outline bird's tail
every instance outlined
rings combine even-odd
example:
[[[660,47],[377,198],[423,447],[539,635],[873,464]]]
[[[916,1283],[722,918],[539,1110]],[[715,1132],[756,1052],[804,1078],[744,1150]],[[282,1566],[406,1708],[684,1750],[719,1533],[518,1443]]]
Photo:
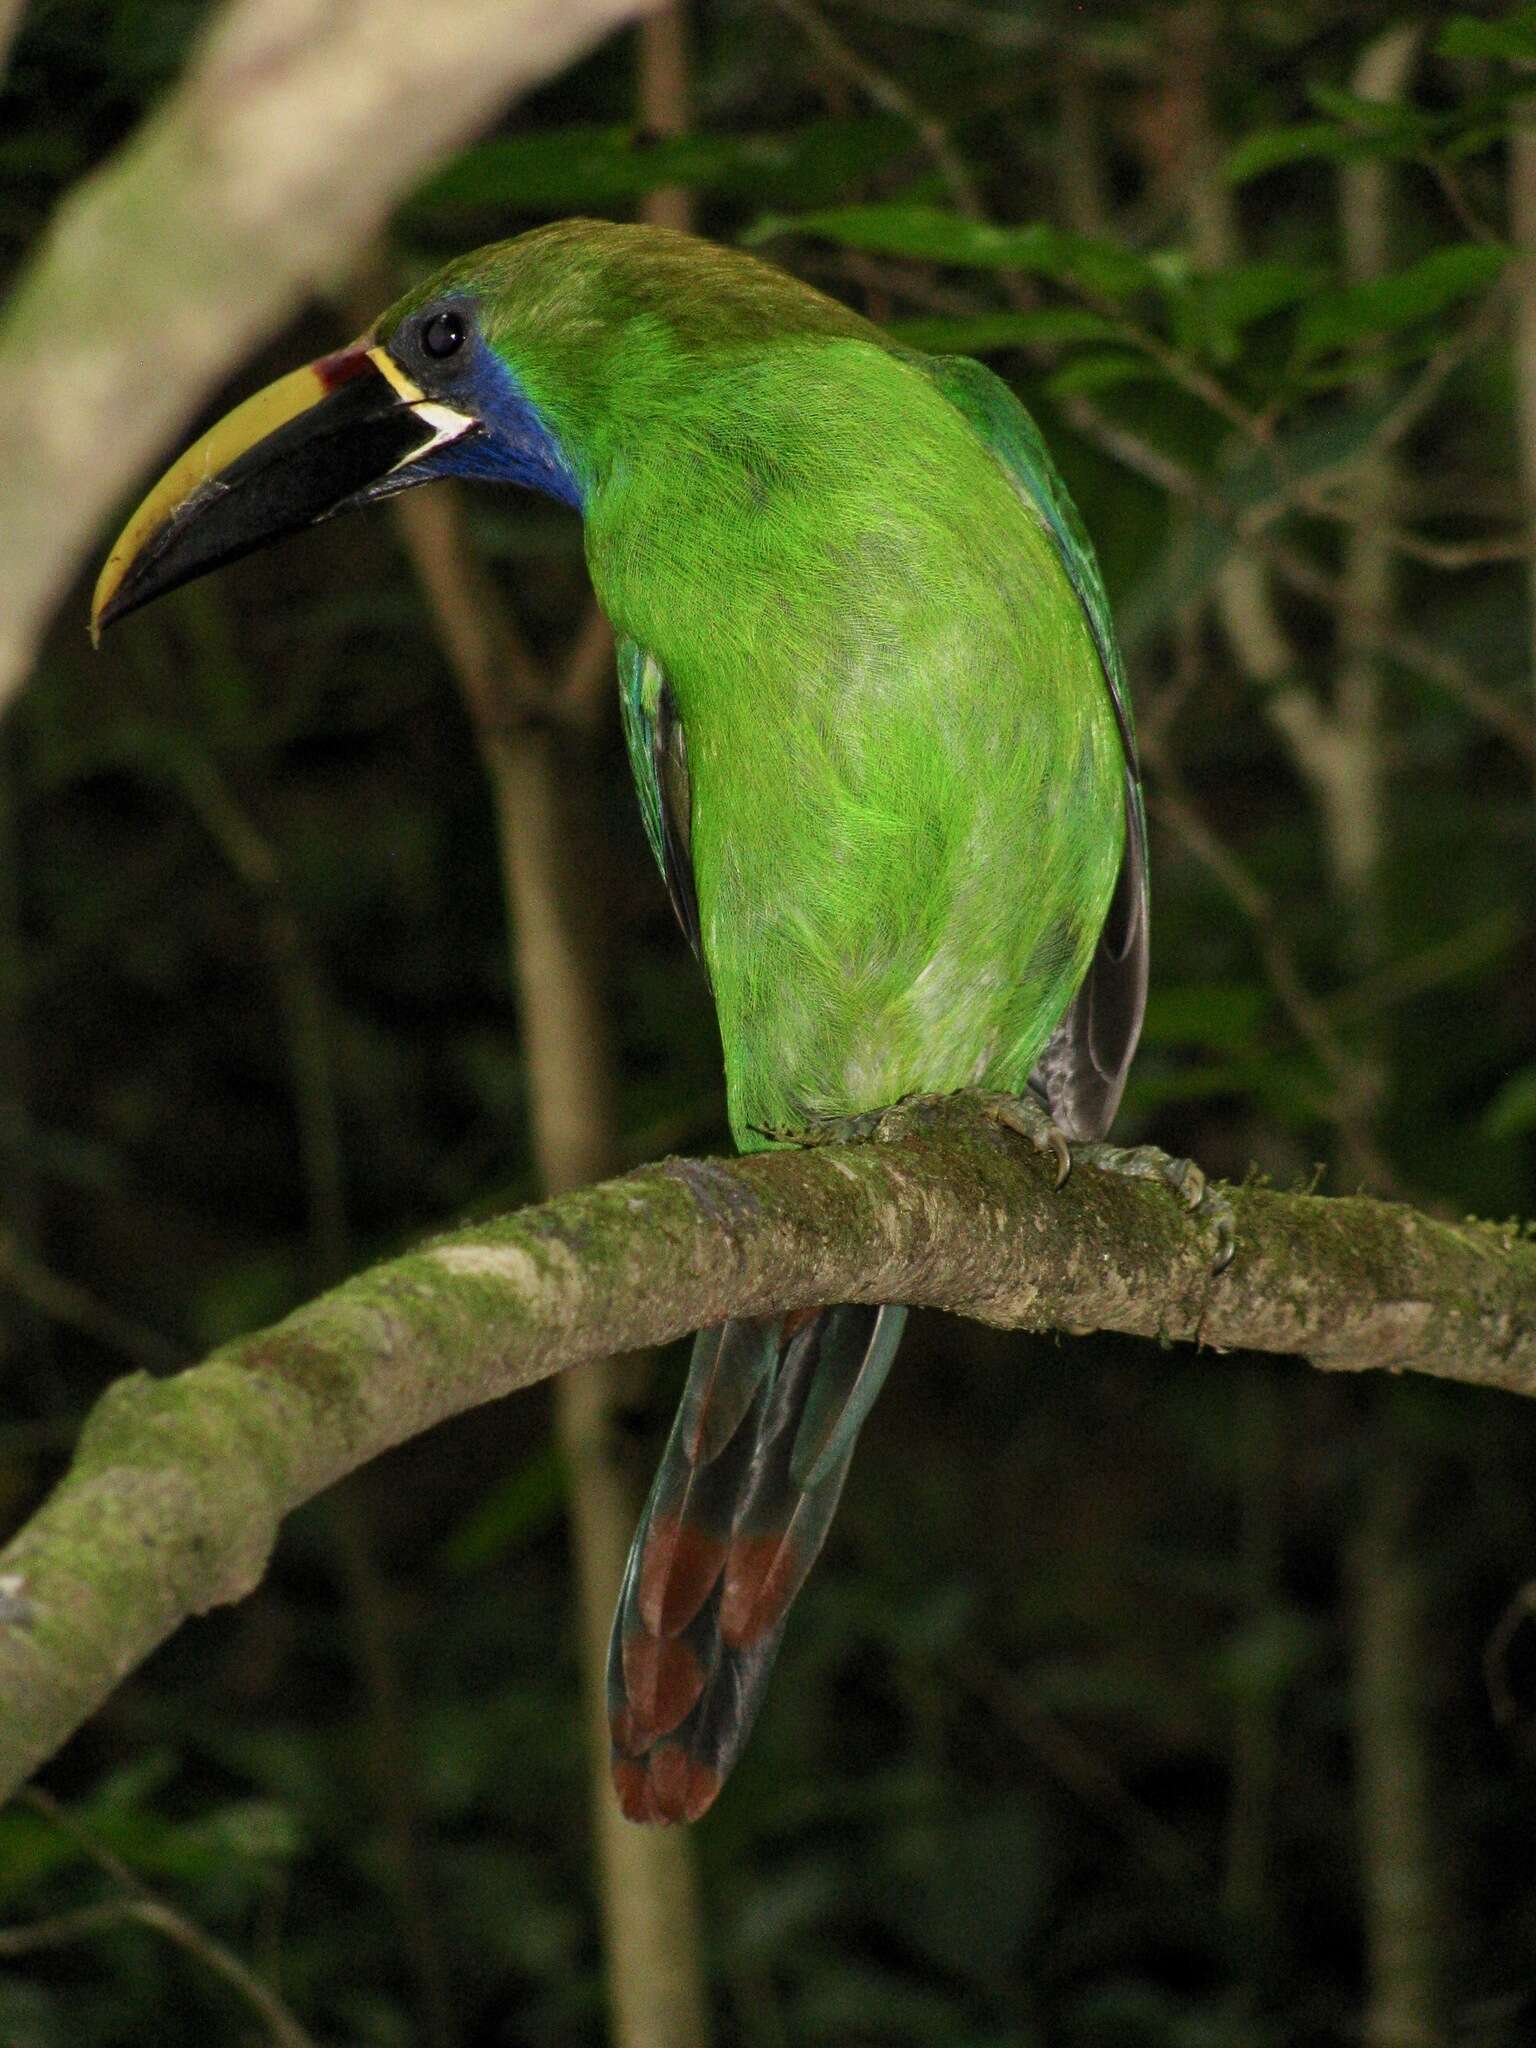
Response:
[[[614,1783],[623,1811],[630,1820],[668,1823],[696,1819],[711,1805],[748,1736],[792,1604],[821,1548],[842,1488],[857,1434],[886,1376],[905,1322],[904,1307],[843,1305],[778,1317],[733,1319],[697,1336],[683,1397],[627,1563],[610,1646],[607,1683]]]

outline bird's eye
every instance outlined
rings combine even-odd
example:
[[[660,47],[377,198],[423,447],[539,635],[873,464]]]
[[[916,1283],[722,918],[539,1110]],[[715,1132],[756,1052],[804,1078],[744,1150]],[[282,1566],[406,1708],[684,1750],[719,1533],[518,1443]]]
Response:
[[[421,333],[422,346],[427,354],[436,359],[448,358],[460,349],[466,337],[466,324],[461,315],[451,310],[437,312],[425,325]]]

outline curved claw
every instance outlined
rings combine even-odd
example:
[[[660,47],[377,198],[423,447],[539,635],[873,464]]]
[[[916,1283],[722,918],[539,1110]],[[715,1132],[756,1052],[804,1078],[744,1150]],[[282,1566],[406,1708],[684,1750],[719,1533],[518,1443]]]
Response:
[[[1169,1160],[1163,1178],[1185,1204],[1192,1216],[1214,1228],[1216,1248],[1209,1270],[1213,1277],[1223,1272],[1231,1262],[1236,1250],[1235,1216],[1230,1199],[1210,1185],[1202,1169],[1191,1160]]]
[[[1061,1131],[1053,1126],[1046,1140],[1046,1147],[1054,1152],[1057,1160],[1057,1172],[1053,1187],[1058,1191],[1064,1185],[1071,1171],[1072,1159],[1069,1143]]]
[[[1117,1147],[1098,1140],[1078,1143],[1074,1156],[1101,1169],[1135,1179],[1151,1179],[1161,1182],[1190,1214],[1215,1226],[1217,1245],[1211,1268],[1213,1275],[1224,1271],[1234,1256],[1236,1237],[1234,1213],[1229,1198],[1210,1185],[1204,1172],[1192,1159],[1172,1157],[1155,1146]]]
[[[1236,1241],[1235,1216],[1230,1199],[1214,1190],[1207,1188],[1198,1207],[1214,1225],[1217,1239],[1216,1250],[1209,1269],[1213,1277],[1225,1271],[1235,1255]]]
[[[1169,1160],[1167,1171],[1162,1176],[1190,1212],[1197,1212],[1207,1197],[1207,1181],[1204,1172],[1192,1159]]]
[[[1037,1150],[1049,1153],[1057,1164],[1053,1188],[1059,1192],[1071,1172],[1073,1156],[1068,1140],[1045,1109],[1030,1095],[997,1099],[987,1104],[988,1112],[1007,1128],[1030,1142]]]

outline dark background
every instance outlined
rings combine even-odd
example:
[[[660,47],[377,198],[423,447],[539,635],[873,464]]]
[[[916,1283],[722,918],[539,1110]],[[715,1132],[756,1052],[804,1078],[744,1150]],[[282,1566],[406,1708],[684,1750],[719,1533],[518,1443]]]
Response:
[[[620,37],[524,104],[402,206],[372,267],[403,282],[462,249],[572,211],[631,218],[648,187],[685,181],[702,231],[767,253],[925,345],[982,351],[1036,411],[1102,552],[1145,735],[1154,843],[1153,1000],[1118,1133],[1193,1153],[1218,1174],[1401,1196],[1448,1216],[1531,1214],[1536,1072],[1529,486],[1511,323],[1532,282],[1507,257],[1536,38],[1530,15],[1336,4],[1062,7],[959,0],[840,0],[821,14],[717,0],[691,12],[690,142],[635,136],[633,36]],[[1431,1383],[1335,1383],[1296,1363],[1093,1339],[1028,1340],[923,1316],[876,1411],[745,1761],[696,1838],[718,2037],[753,2048],[824,2044],[1516,2043],[1536,2038],[1536,1643],[1509,1611],[1536,1573],[1535,1418],[1516,1398]],[[442,1222],[536,1196],[493,813],[472,727],[388,516],[332,525],[168,599],[90,653],[82,586],[0,741],[0,1519],[23,1519],[111,1376],[191,1359]],[[0,1922],[22,1927],[114,1896],[103,1849],[274,1983],[319,2041],[395,2045],[426,2039],[432,1982],[451,1984],[453,2042],[577,2044],[605,2038],[561,1470],[543,1389],[435,1431],[293,1518],[261,1590],[183,1631],[72,1743],[43,1781],[99,1851],[32,1804],[0,1814]],[[726,1144],[712,1014],[646,851],[613,717],[582,765],[582,893],[600,914],[624,1160]],[[172,0],[36,1],[0,85],[0,276],[15,274],[57,200],[175,79],[207,10]],[[262,2024],[201,1955],[121,1921],[0,1964],[0,2043],[21,2048],[257,2041]],[[576,519],[507,491],[472,498],[473,536],[537,650],[557,662],[587,599]],[[340,280],[209,412],[356,331],[356,287]],[[629,1417],[639,1470],[657,1451],[679,1365],[671,1358]],[[1369,64],[1394,30],[1413,32],[1388,110]],[[997,255],[970,218],[1059,230]]]

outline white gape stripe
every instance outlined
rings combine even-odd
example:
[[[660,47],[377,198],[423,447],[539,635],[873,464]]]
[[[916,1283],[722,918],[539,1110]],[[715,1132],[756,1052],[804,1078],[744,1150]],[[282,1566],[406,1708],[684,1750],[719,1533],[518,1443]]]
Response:
[[[367,351],[368,358],[405,403],[434,430],[433,440],[400,458],[388,473],[422,460],[440,447],[458,438],[478,424],[474,418],[427,399],[424,393],[383,348],[375,347]]]
[[[418,463],[439,447],[460,437],[479,424],[474,418],[430,401],[422,401],[411,406],[414,413],[434,428],[434,435],[431,441],[402,457],[390,468],[389,474],[403,467]]]

